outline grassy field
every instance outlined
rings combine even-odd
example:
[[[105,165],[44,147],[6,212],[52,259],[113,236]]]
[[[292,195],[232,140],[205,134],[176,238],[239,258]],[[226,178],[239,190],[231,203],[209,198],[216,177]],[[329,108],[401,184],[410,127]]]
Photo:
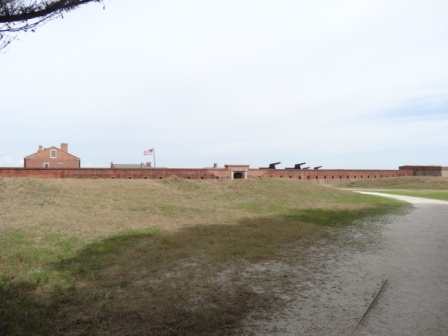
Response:
[[[444,177],[403,177],[405,178],[385,179],[376,179],[351,181],[336,186],[341,187],[355,189],[367,189],[384,193],[434,199],[443,200],[448,201],[448,178]]]
[[[275,309],[280,302],[272,282],[249,284],[243,276],[247,266],[278,259],[282,252],[290,246],[306,250],[322,237],[365,218],[396,211],[405,205],[391,199],[358,194],[297,180],[268,179],[233,181],[224,180],[198,181],[171,178],[163,180],[98,180],[1,178],[0,186],[0,335],[232,335],[246,316],[257,310]]]

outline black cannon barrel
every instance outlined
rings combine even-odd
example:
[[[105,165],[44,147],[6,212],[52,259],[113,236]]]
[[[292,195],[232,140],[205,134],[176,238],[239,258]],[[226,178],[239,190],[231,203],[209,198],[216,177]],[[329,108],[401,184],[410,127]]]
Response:
[[[274,167],[282,162],[277,162],[269,164],[269,168],[272,169],[276,169],[276,167]]]
[[[260,169],[276,169],[276,167],[274,167],[282,162],[275,162],[277,163],[273,163],[269,164],[269,167],[260,167]]]
[[[294,165],[295,166],[290,168],[288,167],[284,168],[286,169],[302,169],[301,166],[307,163],[305,162],[301,162],[303,163],[298,163]]]
[[[316,169],[316,170],[322,167],[323,166],[317,166],[313,168]]]

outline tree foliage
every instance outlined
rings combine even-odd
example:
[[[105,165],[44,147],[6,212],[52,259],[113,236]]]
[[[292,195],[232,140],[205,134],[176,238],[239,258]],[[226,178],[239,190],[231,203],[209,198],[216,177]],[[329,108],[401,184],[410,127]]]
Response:
[[[92,2],[102,2],[102,0],[0,0],[0,50],[5,48],[10,42],[16,38],[16,33],[23,31],[34,31],[36,27],[48,21],[56,18],[63,17],[63,13],[73,10],[82,5]]]

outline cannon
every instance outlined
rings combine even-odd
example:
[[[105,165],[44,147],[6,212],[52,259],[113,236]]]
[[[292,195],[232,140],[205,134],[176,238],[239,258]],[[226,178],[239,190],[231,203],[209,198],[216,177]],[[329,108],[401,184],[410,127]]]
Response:
[[[323,166],[317,166],[312,169],[315,169],[316,170],[322,167]]]
[[[294,164],[296,165],[292,168],[285,168],[288,169],[302,169],[301,166],[307,163],[305,162],[301,162],[303,163]]]
[[[260,169],[276,169],[276,165],[280,164],[282,162],[275,162],[277,163],[273,163],[269,164],[269,167],[260,167]]]

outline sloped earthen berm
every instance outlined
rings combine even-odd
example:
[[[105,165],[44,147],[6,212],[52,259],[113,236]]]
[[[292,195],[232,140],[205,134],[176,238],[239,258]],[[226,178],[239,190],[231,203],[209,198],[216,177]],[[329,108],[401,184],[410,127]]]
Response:
[[[0,177],[56,178],[109,179],[162,179],[174,176],[184,179],[242,179],[265,178],[286,178],[308,180],[317,180],[320,182],[330,182],[334,180],[359,179],[384,178],[394,177],[415,176],[443,176],[448,177],[448,167],[436,166],[401,166],[396,170],[367,170],[331,169],[274,169],[252,168],[248,165],[233,165],[229,164],[221,168],[217,167],[209,168],[64,168],[0,168]]]

